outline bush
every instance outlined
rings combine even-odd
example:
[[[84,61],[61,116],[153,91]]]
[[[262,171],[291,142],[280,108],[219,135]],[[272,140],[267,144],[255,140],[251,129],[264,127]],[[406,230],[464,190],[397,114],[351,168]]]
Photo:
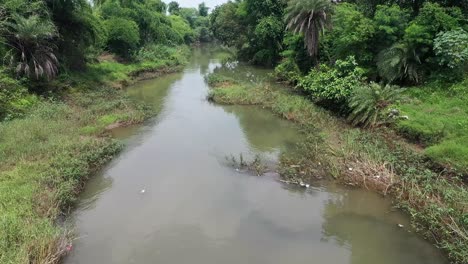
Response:
[[[36,96],[29,94],[26,88],[20,85],[21,84],[17,81],[0,72],[0,121],[13,119],[13,118],[21,116],[25,113],[28,108],[35,104],[39,100]]]
[[[466,62],[468,62],[468,33],[464,30],[460,28],[460,29],[444,32],[439,33],[434,41],[434,49],[440,64],[442,65],[446,65],[452,69],[461,67],[466,66]]]
[[[301,74],[300,70],[298,66],[294,60],[290,58],[286,58],[275,68],[274,73],[275,78],[279,81],[283,81],[292,84],[297,84],[301,76]]]
[[[133,21],[121,18],[114,18],[116,17],[108,19],[105,23],[108,33],[108,39],[107,44],[110,51],[114,52],[122,57],[129,58],[131,54],[131,50],[135,49],[138,45],[140,40],[139,31],[138,25]]]
[[[325,65],[320,65],[318,69],[312,69],[309,74],[302,78],[299,82],[298,87],[309,93],[312,98],[318,101],[331,101],[338,104],[346,102],[347,99],[351,94],[354,88],[360,86],[365,79],[364,75],[365,73],[364,69],[358,66],[357,62],[353,56],[349,56],[346,60],[337,60],[335,65],[332,67]]]

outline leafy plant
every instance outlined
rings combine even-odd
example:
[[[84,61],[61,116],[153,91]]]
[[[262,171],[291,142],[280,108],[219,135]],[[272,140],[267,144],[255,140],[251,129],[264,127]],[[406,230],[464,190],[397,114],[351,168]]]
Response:
[[[437,56],[441,65],[446,65],[452,69],[464,66],[467,61],[468,63],[468,34],[464,29],[458,28],[460,29],[444,32],[439,33],[434,41],[434,49]]]
[[[363,85],[356,88],[350,97],[348,105],[351,110],[348,119],[354,125],[362,125],[365,127],[374,127],[386,121],[387,118],[384,115],[386,109],[392,104],[401,98],[402,89],[397,86],[387,85],[383,86],[376,83],[371,83],[368,85]]]
[[[359,67],[354,57],[350,56],[345,60],[337,60],[333,67],[322,64],[318,69],[312,69],[309,74],[302,78],[299,82],[298,87],[309,93],[312,98],[318,101],[330,101],[339,105],[344,102],[351,94],[354,88],[361,85],[365,78],[364,76],[365,72],[361,67]]]

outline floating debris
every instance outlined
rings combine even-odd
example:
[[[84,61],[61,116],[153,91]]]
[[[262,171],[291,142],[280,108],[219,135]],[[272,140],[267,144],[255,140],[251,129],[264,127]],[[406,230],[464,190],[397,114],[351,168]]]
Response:
[[[147,191],[144,189],[143,189],[139,192],[142,194],[143,194]]]
[[[403,228],[405,226],[401,224],[398,224],[399,229],[400,228]]]

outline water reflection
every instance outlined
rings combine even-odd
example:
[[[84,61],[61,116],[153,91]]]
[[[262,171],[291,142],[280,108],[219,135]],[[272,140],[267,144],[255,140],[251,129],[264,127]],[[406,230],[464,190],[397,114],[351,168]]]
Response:
[[[299,132],[292,124],[273,115],[268,111],[255,106],[223,106],[226,112],[234,114],[237,118],[241,126],[250,145],[260,152],[268,152],[276,150],[283,147],[291,147],[301,137]]]
[[[399,212],[389,210],[390,205],[382,206],[381,199],[377,195],[356,190],[347,190],[346,192],[342,192],[338,195],[331,197],[326,203],[324,208],[323,241],[333,241],[341,247],[349,248],[351,253],[349,263],[357,264],[364,263],[379,263],[383,264],[400,263],[424,263],[426,264],[447,263],[439,252],[435,250],[433,246],[420,238],[411,231],[410,224],[407,218],[402,216]],[[401,228],[397,225],[402,225],[405,227]]]

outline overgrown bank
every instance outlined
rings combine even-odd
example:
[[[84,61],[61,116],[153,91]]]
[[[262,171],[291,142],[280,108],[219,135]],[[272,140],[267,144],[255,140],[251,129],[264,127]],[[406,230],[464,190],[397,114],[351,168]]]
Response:
[[[188,47],[169,48],[166,59],[148,60],[131,64],[124,64],[108,59],[100,63],[89,65],[88,71],[61,76],[47,85],[55,92],[50,97],[42,97],[26,93],[17,99],[22,104],[20,109],[12,109],[9,104],[10,114],[6,117],[7,121],[0,122],[0,263],[56,263],[70,248],[70,237],[67,230],[56,223],[57,219],[66,215],[89,176],[122,149],[121,143],[107,135],[106,131],[113,127],[141,122],[155,113],[154,109],[133,100],[125,95],[123,91],[115,88],[130,83],[139,76],[149,73],[156,75],[179,69],[185,64],[188,53]],[[10,83],[19,83],[9,78]]]
[[[457,263],[466,263],[468,259],[468,233],[466,229],[468,225],[468,216],[466,204],[468,193],[461,180],[445,173],[437,173],[429,169],[431,165],[426,159],[403,143],[387,138],[388,134],[372,133],[351,127],[310,103],[305,97],[287,91],[271,88],[266,85],[255,85],[242,83],[214,74],[208,77],[209,83],[214,87],[209,94],[209,99],[222,104],[239,104],[260,105],[287,119],[297,123],[303,127],[306,134],[306,140],[298,146],[300,150],[295,153],[286,153],[282,156],[280,173],[285,180],[290,182],[311,181],[318,177],[333,176],[346,184],[365,187],[393,197],[399,206],[409,212],[417,229],[446,251],[451,259]]]

